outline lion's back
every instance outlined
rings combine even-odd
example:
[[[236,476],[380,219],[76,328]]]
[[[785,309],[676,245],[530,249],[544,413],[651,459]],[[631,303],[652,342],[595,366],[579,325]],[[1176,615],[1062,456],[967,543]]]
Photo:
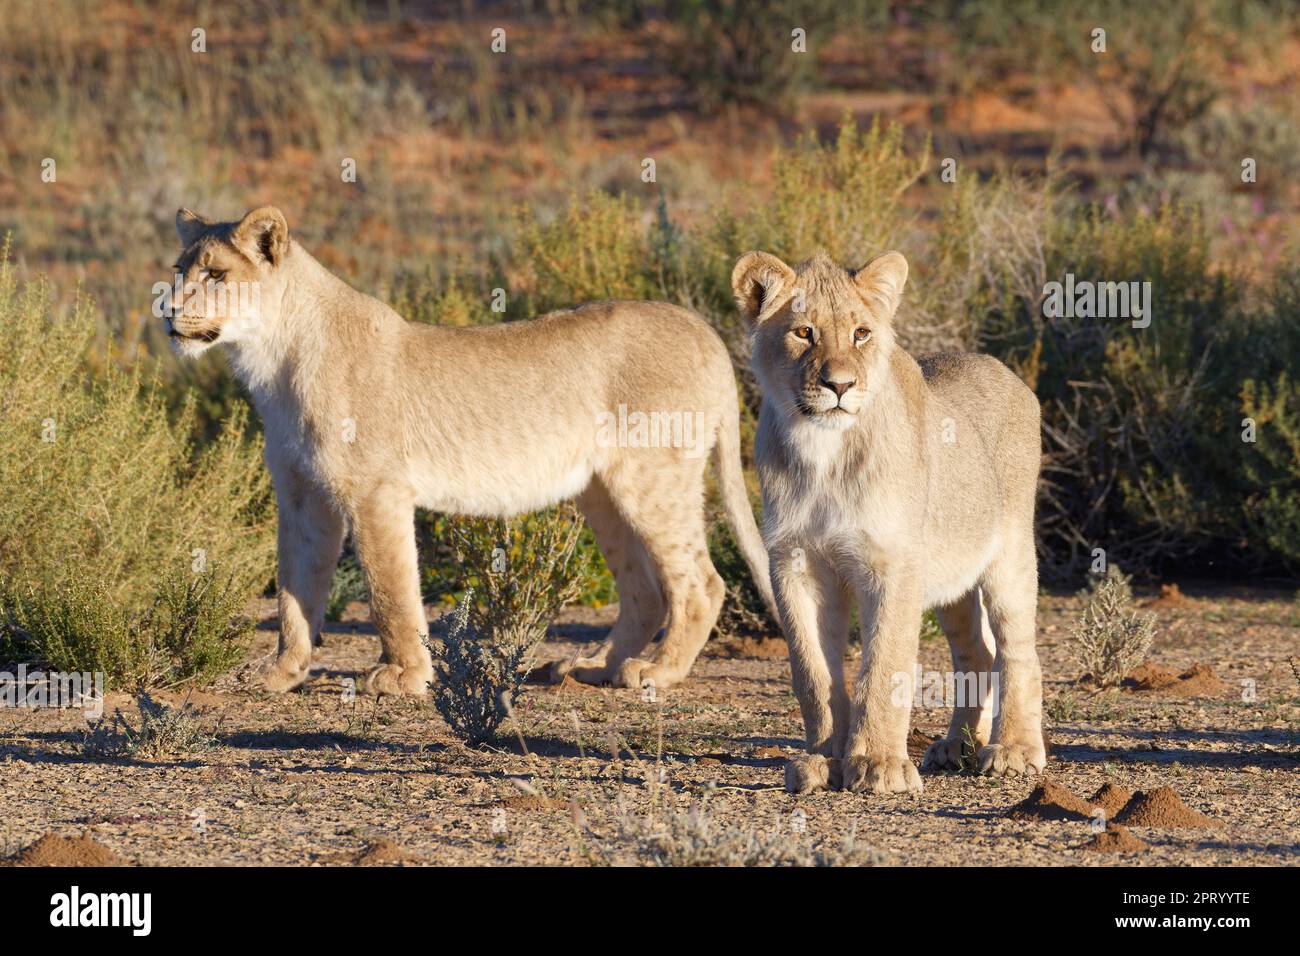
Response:
[[[1036,395],[1013,371],[998,359],[984,354],[954,351],[928,355],[917,360],[925,380],[932,393],[944,404],[959,411],[980,432],[1005,485],[1035,485],[1041,462],[1041,409]]]

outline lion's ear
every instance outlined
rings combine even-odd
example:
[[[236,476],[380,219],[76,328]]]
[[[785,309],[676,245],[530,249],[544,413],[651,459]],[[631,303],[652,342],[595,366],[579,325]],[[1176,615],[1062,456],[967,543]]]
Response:
[[[777,256],[756,251],[745,254],[737,261],[732,274],[732,286],[739,309],[749,321],[754,322],[758,320],[782,291],[790,287],[795,279],[795,272]]]
[[[892,318],[898,307],[909,270],[908,263],[901,253],[890,251],[873,258],[854,275],[854,284],[864,301],[877,312],[880,317],[887,321]]]
[[[183,247],[187,248],[193,244],[211,224],[209,220],[186,208],[181,208],[176,213],[175,222],[177,233]]]
[[[235,228],[230,241],[255,261],[260,259],[277,266],[287,251],[289,236],[286,218],[278,208],[268,205],[249,211]]]

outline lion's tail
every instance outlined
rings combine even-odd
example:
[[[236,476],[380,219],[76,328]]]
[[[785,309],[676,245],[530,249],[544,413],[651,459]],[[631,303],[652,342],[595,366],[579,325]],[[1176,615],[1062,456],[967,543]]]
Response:
[[[733,399],[720,426],[715,450],[718,482],[726,516],[742,555],[753,577],[754,582],[773,620],[779,621],[769,573],[769,558],[755,519],[743,474],[740,452],[739,404]]]

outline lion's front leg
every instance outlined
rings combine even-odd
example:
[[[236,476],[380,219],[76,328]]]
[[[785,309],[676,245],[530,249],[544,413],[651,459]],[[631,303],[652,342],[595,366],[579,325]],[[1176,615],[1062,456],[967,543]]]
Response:
[[[276,658],[263,671],[261,676],[268,689],[281,693],[299,687],[309,675],[314,638],[323,628],[326,602],[343,541],[344,525],[342,518],[332,507],[326,494],[292,468],[274,474],[278,508],[278,592],[279,642]]]
[[[841,769],[844,789],[855,791],[867,790],[880,793],[919,792],[924,789],[917,768],[908,755],[907,747],[918,647],[922,600],[917,576],[903,567],[864,580],[858,587],[859,611],[862,623],[863,665],[851,699],[849,736]]]
[[[414,533],[414,500],[409,490],[395,483],[379,485],[355,505],[353,517],[353,537],[369,586],[371,615],[381,641],[382,653],[379,664],[366,675],[363,686],[366,691],[377,695],[424,696],[433,675],[430,653],[423,642],[429,632],[420,593],[417,551]]]
[[[796,793],[839,786],[838,761],[848,729],[848,701],[844,678],[844,657],[848,625],[848,597],[832,569],[802,549],[773,551],[771,566],[773,589],[789,649],[793,685],[805,727],[807,753],[787,762],[785,788]]]

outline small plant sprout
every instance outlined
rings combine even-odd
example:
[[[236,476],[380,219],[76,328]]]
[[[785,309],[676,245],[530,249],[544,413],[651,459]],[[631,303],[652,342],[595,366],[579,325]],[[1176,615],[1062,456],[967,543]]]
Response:
[[[964,772],[976,773],[978,766],[977,755],[980,748],[970,725],[965,723],[962,728],[962,753],[960,759],[960,769]]]

